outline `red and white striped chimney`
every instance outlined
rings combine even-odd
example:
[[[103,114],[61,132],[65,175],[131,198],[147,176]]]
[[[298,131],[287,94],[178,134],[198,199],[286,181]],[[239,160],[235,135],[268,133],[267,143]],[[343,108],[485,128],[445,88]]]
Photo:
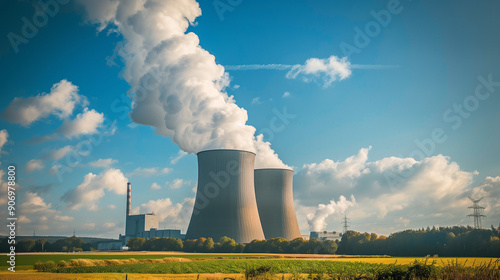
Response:
[[[129,216],[131,211],[131,184],[129,181],[127,184],[127,202],[126,215]]]

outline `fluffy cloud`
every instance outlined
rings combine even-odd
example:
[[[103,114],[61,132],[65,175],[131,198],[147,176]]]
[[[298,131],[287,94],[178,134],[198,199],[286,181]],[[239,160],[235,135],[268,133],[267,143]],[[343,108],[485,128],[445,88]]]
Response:
[[[16,97],[1,115],[2,118],[12,123],[20,124],[24,126],[28,126],[39,119],[45,118],[51,115],[55,115],[60,118],[65,118],[71,115],[74,109],[77,104],[87,105],[87,101],[85,97],[78,94],[78,87],[66,80],[61,80],[60,82],[53,85],[49,93],[43,93],[33,97],[24,98]]]
[[[35,193],[29,192],[24,193],[23,203],[19,207],[19,216],[24,218],[22,220],[24,223],[21,227],[23,234],[27,234],[32,233],[33,229],[40,231],[44,231],[53,230],[58,231],[67,230],[71,228],[69,224],[74,218],[70,216],[62,215],[60,211],[53,209],[51,203],[46,203],[42,197]]]
[[[301,78],[306,82],[314,81],[318,79],[321,79],[325,88],[331,86],[337,79],[343,80],[351,75],[351,65],[346,57],[340,59],[333,55],[326,59],[313,58],[307,59],[304,65],[294,65],[290,71],[285,76],[290,79]]]
[[[89,163],[88,165],[92,167],[103,168],[110,168],[111,166],[112,165],[118,162],[119,161],[109,158],[107,159],[99,159],[95,161]]]
[[[126,194],[126,185],[128,181],[127,179],[119,169],[109,169],[97,174],[89,173],[84,177],[84,181],[79,185],[77,187],[66,192],[61,198],[67,205],[67,207],[73,210],[78,210],[83,207],[93,211],[98,210],[97,202],[105,195],[105,190],[113,192],[117,194]]]
[[[93,110],[89,110],[86,107],[82,113],[78,114],[74,120],[65,120],[61,127],[56,131],[63,135],[67,138],[71,138],[80,136],[85,135],[94,134],[98,132],[98,128],[101,126],[104,120],[104,115]]]
[[[25,166],[25,171],[28,173],[30,173],[36,170],[43,170],[44,166],[42,160],[37,159],[33,159],[29,161],[28,161]]]
[[[188,225],[194,205],[195,198],[185,198],[183,202],[174,204],[169,198],[164,198],[166,199],[151,200],[146,203],[141,204],[141,206],[134,208],[133,212],[134,214],[143,213],[149,213],[154,212],[158,217],[160,222],[168,224],[169,228],[186,229]]]
[[[284,95],[283,93],[282,98],[286,98],[291,97],[291,96],[290,92],[286,91],[288,92],[284,92]]]
[[[49,157],[57,161],[65,156],[74,149],[73,148],[73,147],[69,145],[63,147],[49,152]]]
[[[7,143],[9,134],[8,133],[6,129],[2,129],[4,130],[0,130],[0,154],[2,154],[2,150],[3,146]]]
[[[187,181],[182,179],[176,178],[178,179],[175,179],[171,182],[166,182],[167,185],[172,189],[178,189],[185,185],[187,185],[191,184],[191,181]]]
[[[156,190],[161,189],[161,186],[155,182],[150,186],[150,190]]]
[[[137,168],[131,172],[126,174],[127,177],[133,177],[142,176],[146,177],[153,176],[162,175],[170,173],[173,170],[170,168],[166,168],[160,169],[156,167],[150,168],[141,168],[139,167]]]
[[[494,189],[495,180],[490,177],[482,185],[475,188],[471,187],[472,179],[476,172],[469,172],[461,170],[458,164],[452,161],[447,157],[440,155],[417,161],[412,158],[389,157],[373,162],[368,162],[368,153],[371,148],[363,148],[355,155],[338,162],[328,159],[319,163],[307,164],[294,176],[295,184],[295,196],[299,208],[306,207],[311,215],[318,203],[324,203],[335,197],[354,195],[357,204],[349,209],[348,215],[358,226],[357,230],[377,230],[384,234],[401,229],[406,224],[412,227],[419,227],[431,225],[450,225],[464,223],[468,203],[467,194],[479,195],[483,192],[489,194],[491,205],[497,205],[499,195],[495,193]],[[330,229],[334,230],[341,229],[338,219],[337,226]],[[302,226],[306,217],[302,213]]]

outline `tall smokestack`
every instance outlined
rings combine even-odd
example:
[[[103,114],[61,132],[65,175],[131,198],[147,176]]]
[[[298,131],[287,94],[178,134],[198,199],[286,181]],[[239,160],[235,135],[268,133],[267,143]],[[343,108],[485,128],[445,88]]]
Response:
[[[126,215],[129,216],[131,211],[131,184],[129,181],[127,184],[127,200]]]
[[[255,239],[264,240],[264,235],[260,221],[255,195],[254,180],[254,172],[255,154],[251,152],[238,150],[209,150],[198,153],[198,184],[194,209],[186,235],[186,239],[196,239],[202,237],[211,237],[216,241],[225,236],[229,237],[240,243],[248,243]]]
[[[301,236],[294,207],[293,194],[293,170],[287,169],[255,169],[255,190],[259,213],[262,226],[266,239],[281,237],[290,240]]]

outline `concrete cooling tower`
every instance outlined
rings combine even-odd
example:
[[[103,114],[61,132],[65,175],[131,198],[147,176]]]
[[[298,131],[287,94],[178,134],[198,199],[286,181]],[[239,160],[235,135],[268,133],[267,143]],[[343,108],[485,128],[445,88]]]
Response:
[[[293,171],[288,169],[255,169],[255,188],[258,208],[263,229],[266,239],[280,237],[290,240],[301,236],[294,207],[293,194]]]
[[[264,240],[264,235],[261,224],[256,201],[254,183],[254,170],[255,154],[247,151],[233,150],[210,150],[198,152],[198,184],[195,203],[192,215],[186,235],[186,239],[196,239],[202,237],[212,237],[216,243],[220,237],[227,236],[240,243],[248,243],[255,239]]]

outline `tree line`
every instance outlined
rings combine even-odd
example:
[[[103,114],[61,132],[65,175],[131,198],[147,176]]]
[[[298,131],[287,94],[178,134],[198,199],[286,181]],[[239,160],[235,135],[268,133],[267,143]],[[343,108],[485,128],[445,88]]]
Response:
[[[374,233],[362,233],[354,231],[349,231],[344,234],[338,245],[337,254],[372,255],[411,256],[420,256],[435,255],[453,257],[500,257],[500,228],[482,229],[475,229],[471,227],[455,226],[449,227],[430,228],[415,230],[406,230],[394,233],[387,237],[383,236],[378,236]]]
[[[254,240],[248,244],[238,243],[228,237],[222,237],[216,242],[211,238],[202,238],[191,240],[184,240],[172,238],[131,238],[126,245],[133,251],[143,250],[148,251],[175,251],[209,253],[277,253],[320,254],[371,255],[414,256],[436,255],[454,257],[500,257],[500,228],[491,227],[491,229],[475,229],[471,227],[455,226],[412,230],[406,230],[394,233],[387,237],[365,232],[349,231],[343,234],[340,241],[319,241],[315,239],[307,241],[299,238],[289,241],[283,238],[275,238],[264,240]],[[28,238],[16,243],[16,252],[63,252],[92,251],[97,247],[97,243],[85,243],[82,239],[75,237],[70,237],[51,242],[43,238],[35,240]],[[8,238],[2,238],[0,242],[0,252],[9,252]]]
[[[265,240],[254,240],[247,244],[238,243],[233,239],[224,236],[220,238],[216,244],[212,238],[202,238],[191,240],[186,240],[164,237],[160,238],[156,237],[148,239],[142,238],[132,238],[127,243],[128,250],[137,251],[176,251],[206,253],[291,253],[314,254],[334,254],[337,249],[337,243],[333,241],[319,241],[315,239],[307,241],[300,238],[289,241],[283,238],[273,238]]]
[[[86,243],[81,239],[73,236],[71,237],[60,239],[53,242],[48,242],[46,238],[34,239],[29,238],[16,242],[15,246],[16,248],[16,252],[70,252],[89,251],[93,251],[97,244],[93,243]],[[4,238],[0,240],[0,252],[9,252],[11,244],[8,244],[8,238]]]

